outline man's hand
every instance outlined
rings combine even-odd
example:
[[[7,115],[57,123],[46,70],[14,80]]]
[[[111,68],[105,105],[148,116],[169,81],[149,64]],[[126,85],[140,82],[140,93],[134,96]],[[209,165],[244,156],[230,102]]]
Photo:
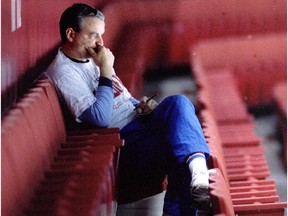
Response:
[[[136,110],[137,114],[143,115],[148,114],[149,114],[155,109],[158,104],[155,100],[152,99],[148,100],[149,99],[145,96],[140,99],[140,102]]]
[[[90,47],[85,49],[87,49],[87,50],[90,54],[97,66],[98,65],[100,69],[100,75],[106,77],[110,79],[112,79],[112,75],[114,62],[115,58],[112,52],[107,48],[103,46],[98,45],[96,50]]]

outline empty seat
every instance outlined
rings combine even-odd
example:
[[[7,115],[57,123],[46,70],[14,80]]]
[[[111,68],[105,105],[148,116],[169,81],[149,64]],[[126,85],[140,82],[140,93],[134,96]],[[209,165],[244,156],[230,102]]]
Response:
[[[227,68],[235,74],[235,78],[240,94],[248,106],[255,106],[259,104],[264,104],[271,103],[272,90],[274,84],[282,80],[286,80],[286,62],[287,58],[286,49],[286,32],[284,32],[259,35],[253,35],[250,37],[234,37],[209,40],[205,40],[201,41],[190,50],[192,67],[197,76],[202,73],[209,73],[210,69],[213,74],[216,69]]]

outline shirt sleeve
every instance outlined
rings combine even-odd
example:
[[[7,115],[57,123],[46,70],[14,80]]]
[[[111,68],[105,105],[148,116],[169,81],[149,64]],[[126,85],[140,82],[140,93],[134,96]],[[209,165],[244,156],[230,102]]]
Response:
[[[135,107],[139,104],[139,100],[135,99],[134,97],[130,97],[129,99],[131,102]]]
[[[113,98],[114,96],[112,88],[112,81],[109,79],[104,77],[100,77],[99,84],[99,85],[95,94],[95,96],[97,99],[94,103],[83,112],[78,118],[80,120],[84,122],[87,122],[98,127],[108,127],[110,123],[112,117],[113,105]]]

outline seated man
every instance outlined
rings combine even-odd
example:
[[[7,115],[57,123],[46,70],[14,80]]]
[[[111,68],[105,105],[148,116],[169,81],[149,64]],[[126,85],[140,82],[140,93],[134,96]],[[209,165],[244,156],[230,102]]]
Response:
[[[111,51],[104,46],[102,36],[105,30],[104,16],[99,10],[84,4],[75,4],[65,10],[61,17],[60,24],[60,29],[62,44],[55,59],[48,68],[46,74],[55,86],[61,99],[67,106],[77,122],[84,122],[96,127],[119,127],[121,138],[125,140],[125,145],[121,150],[119,165],[119,200],[124,191],[141,181],[153,183],[163,179],[168,174],[168,185],[163,208],[164,215],[191,215],[196,214],[198,208],[209,208],[208,173],[205,160],[209,157],[209,149],[207,145],[199,122],[195,114],[194,106],[185,96],[179,95],[171,96],[166,98],[158,104],[155,100],[144,97],[139,101],[132,97],[117,76],[113,68],[114,57]],[[141,185],[140,189],[144,189],[145,185]]]

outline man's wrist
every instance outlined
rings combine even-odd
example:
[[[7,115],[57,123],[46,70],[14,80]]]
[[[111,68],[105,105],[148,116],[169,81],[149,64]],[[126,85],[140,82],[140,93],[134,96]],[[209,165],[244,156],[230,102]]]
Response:
[[[99,78],[99,86],[105,86],[112,87],[112,80],[106,77],[102,76]]]
[[[100,69],[101,76],[105,77],[109,79],[112,79],[112,74],[113,68],[109,66],[101,66]]]

